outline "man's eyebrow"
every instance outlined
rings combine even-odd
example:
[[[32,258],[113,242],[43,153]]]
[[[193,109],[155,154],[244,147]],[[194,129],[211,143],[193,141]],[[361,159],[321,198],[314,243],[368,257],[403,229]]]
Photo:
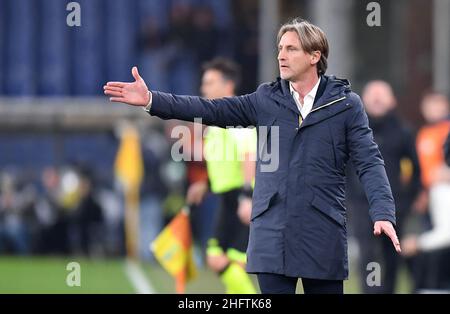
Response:
[[[284,45],[280,44],[279,43],[278,48],[286,47],[287,48],[299,48],[296,46],[291,44],[283,46]]]

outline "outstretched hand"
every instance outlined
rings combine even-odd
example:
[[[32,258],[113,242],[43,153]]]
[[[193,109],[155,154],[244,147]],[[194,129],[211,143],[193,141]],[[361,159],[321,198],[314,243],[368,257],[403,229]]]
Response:
[[[132,74],[135,80],[136,81],[128,83],[124,82],[108,82],[104,87],[104,94],[110,96],[110,101],[115,102],[120,102],[135,106],[147,106],[150,100],[151,95],[149,91],[145,82],[139,74],[137,67],[132,67]]]
[[[383,233],[387,235],[391,240],[394,246],[395,250],[399,253],[401,252],[400,242],[399,241],[395,230],[391,222],[389,221],[376,221],[374,225],[374,235],[378,236],[382,234]]]

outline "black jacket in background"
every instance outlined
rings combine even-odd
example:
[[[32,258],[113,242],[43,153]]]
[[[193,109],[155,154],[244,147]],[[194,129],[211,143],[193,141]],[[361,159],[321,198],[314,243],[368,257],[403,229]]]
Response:
[[[420,170],[415,145],[415,137],[412,131],[404,125],[395,112],[389,112],[385,117],[374,119],[369,116],[369,125],[373,132],[375,141],[378,145],[381,153],[385,162],[386,171],[397,207],[397,210],[407,209],[421,188],[420,177]],[[349,164],[347,171],[347,201],[350,203],[360,204],[362,202],[367,202],[363,189],[357,178],[353,165]],[[406,187],[401,181],[401,175],[400,162],[402,158],[407,158],[411,160],[413,167],[413,174],[410,182]]]
[[[450,132],[447,137],[447,139],[444,146],[444,150],[445,160],[448,166],[449,165],[450,167]]]

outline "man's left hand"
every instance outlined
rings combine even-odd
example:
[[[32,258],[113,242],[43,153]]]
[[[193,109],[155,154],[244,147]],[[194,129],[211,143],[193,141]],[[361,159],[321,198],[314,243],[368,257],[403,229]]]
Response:
[[[374,235],[378,236],[382,234],[383,233],[387,235],[391,240],[394,246],[395,250],[399,253],[401,252],[400,242],[399,241],[395,230],[391,222],[389,221],[376,221],[374,225]]]

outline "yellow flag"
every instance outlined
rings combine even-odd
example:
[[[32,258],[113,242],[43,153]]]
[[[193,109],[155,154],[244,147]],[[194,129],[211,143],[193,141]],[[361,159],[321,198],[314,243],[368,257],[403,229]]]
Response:
[[[156,239],[152,242],[151,247],[155,257],[160,263],[176,280],[176,293],[184,293],[185,289],[185,284],[197,276],[197,271],[193,257],[192,237],[189,219],[189,212],[187,209],[183,209],[180,213],[175,216],[172,220],[161,232]]]

